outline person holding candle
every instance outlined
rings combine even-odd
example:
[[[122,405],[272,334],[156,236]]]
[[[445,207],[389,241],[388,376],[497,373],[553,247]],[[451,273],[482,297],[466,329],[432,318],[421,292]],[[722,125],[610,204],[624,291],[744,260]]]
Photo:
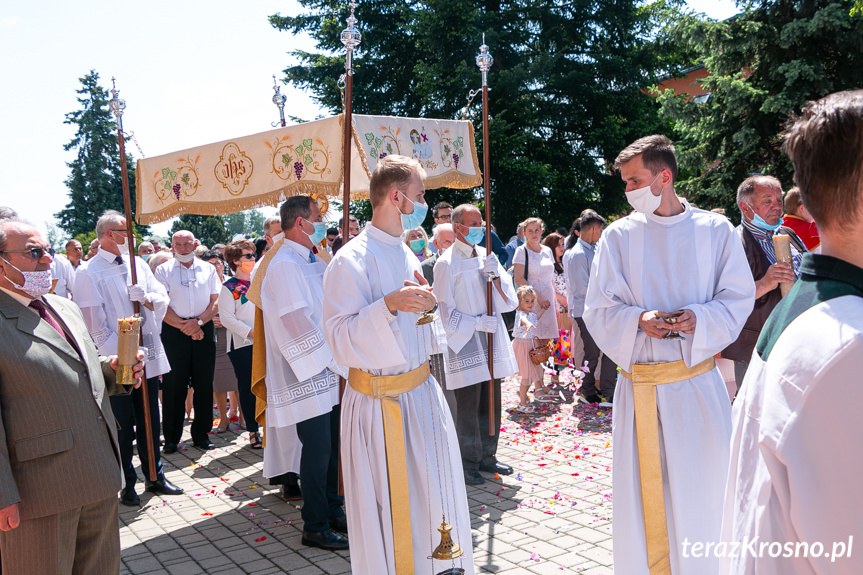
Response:
[[[772,176],[751,176],[741,183],[737,191],[737,202],[742,214],[742,221],[736,230],[742,244],[756,287],[756,301],[752,311],[737,339],[722,351],[722,357],[734,361],[736,385],[739,391],[757,339],[766,319],[782,298],[780,284],[792,284],[799,276],[801,257],[807,250],[804,244],[792,229],[782,225],[783,195],[780,182]],[[777,260],[773,237],[780,234],[790,236],[792,265]]]

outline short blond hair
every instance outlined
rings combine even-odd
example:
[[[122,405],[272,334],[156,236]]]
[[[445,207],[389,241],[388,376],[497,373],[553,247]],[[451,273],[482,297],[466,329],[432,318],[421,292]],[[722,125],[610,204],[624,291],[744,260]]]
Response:
[[[538,224],[543,232],[545,229],[545,224],[543,220],[537,217],[529,217],[521,223],[523,230],[526,230],[527,226],[533,224]]]
[[[400,187],[410,182],[414,175],[424,178],[426,174],[420,163],[416,160],[405,156],[397,155],[387,155],[379,161],[371,177],[369,187],[370,200],[373,208],[379,206],[393,187]]]
[[[525,296],[532,295],[535,297],[537,296],[535,289],[530,285],[526,285],[519,287],[516,291],[517,298],[520,303]]]

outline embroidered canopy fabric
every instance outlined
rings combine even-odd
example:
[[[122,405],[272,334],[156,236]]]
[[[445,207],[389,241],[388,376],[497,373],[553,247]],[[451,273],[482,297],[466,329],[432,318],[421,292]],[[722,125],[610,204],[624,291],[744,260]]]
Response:
[[[141,224],[159,223],[182,213],[207,215],[226,214],[267,205],[275,205],[292,195],[301,194],[338,198],[342,196],[343,168],[343,115],[333,117],[198,147],[160,156],[138,160],[136,175],[137,222]],[[353,115],[353,134],[351,150],[351,199],[367,199],[370,175],[380,158],[392,153],[415,157],[428,173],[424,182],[427,189],[444,187],[465,188],[481,185],[483,179],[478,165],[472,125],[469,121],[437,120],[376,116]]]

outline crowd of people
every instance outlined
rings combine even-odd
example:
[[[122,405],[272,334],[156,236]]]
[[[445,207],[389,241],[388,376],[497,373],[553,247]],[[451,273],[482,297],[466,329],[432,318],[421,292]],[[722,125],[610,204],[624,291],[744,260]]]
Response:
[[[786,192],[775,177],[756,175],[741,181],[736,194],[742,222],[735,228],[725,216],[698,208],[676,194],[677,164],[674,146],[665,135],[643,137],[622,150],[615,161],[633,212],[610,223],[591,208],[579,214],[571,228],[548,232],[542,218],[528,217],[504,245],[474,204],[433,206],[431,234],[427,232],[422,166],[396,154],[380,159],[370,181],[371,221],[327,228],[317,202],[305,195],[291,196],[265,224],[264,236],[206,248],[188,231],[176,231],[167,247],[152,239],[138,244],[134,258],[125,216],[109,209],[95,223],[96,237],[85,256],[81,243],[71,239],[62,258],[10,208],[0,208],[0,438],[0,558],[7,573],[41,572],[48,563],[75,565],[77,572],[118,572],[118,562],[117,505],[140,506],[134,445],[147,491],[168,497],[184,493],[164,476],[163,457],[179,450],[188,418],[191,445],[206,452],[234,420],[247,431],[249,449],[263,449],[264,475],[286,500],[302,499],[303,545],[333,550],[350,548],[354,573],[439,572],[426,547],[441,518],[464,553],[455,563],[468,574],[474,573],[466,487],[514,470],[496,458],[501,424],[501,381],[517,381],[519,402],[510,417],[542,417],[537,405],[566,399],[557,372],[567,368],[580,381],[577,400],[612,408],[615,570],[628,574],[783,573],[857,573],[861,563],[850,557],[853,535],[863,536],[858,497],[842,483],[862,473],[861,460],[834,446],[838,437],[855,437],[856,375],[863,367],[863,269],[858,242],[863,239],[863,93],[837,93],[807,106],[784,137],[798,186]],[[133,386],[115,381],[119,318],[141,317],[141,346]],[[772,554],[773,542],[793,546],[834,543],[831,554]],[[754,537],[768,541],[769,552],[727,554],[727,547]],[[788,257],[782,256],[775,236],[788,236]],[[47,485],[63,476],[62,493]],[[340,461],[345,495],[339,495]]]

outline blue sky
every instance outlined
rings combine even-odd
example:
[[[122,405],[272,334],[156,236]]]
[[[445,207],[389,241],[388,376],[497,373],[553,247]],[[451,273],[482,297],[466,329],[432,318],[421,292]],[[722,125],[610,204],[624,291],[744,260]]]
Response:
[[[218,0],[151,1],[138,3],[98,0],[52,1],[5,3],[0,8],[0,72],[3,82],[0,98],[0,153],[3,176],[0,180],[0,204],[13,207],[23,216],[43,228],[68,201],[64,180],[68,175],[67,162],[74,158],[62,148],[74,135],[73,127],[62,124],[66,113],[79,109],[75,91],[81,87],[78,79],[94,68],[100,75],[103,86],[110,88],[110,77],[116,77],[120,95],[127,103],[123,128],[134,133],[145,155],[152,156],[266,130],[278,119],[278,111],[271,101],[273,78],[292,62],[287,52],[297,49],[313,49],[310,40],[272,29],[266,17],[278,13],[289,15],[301,11],[295,0],[257,0],[241,3]],[[311,120],[321,114],[309,95],[284,85],[281,90],[288,98],[286,113]],[[737,12],[731,0],[689,0],[690,7],[720,20]],[[129,152],[141,157],[134,143],[128,142]],[[158,225],[154,230],[163,234],[169,225]]]

